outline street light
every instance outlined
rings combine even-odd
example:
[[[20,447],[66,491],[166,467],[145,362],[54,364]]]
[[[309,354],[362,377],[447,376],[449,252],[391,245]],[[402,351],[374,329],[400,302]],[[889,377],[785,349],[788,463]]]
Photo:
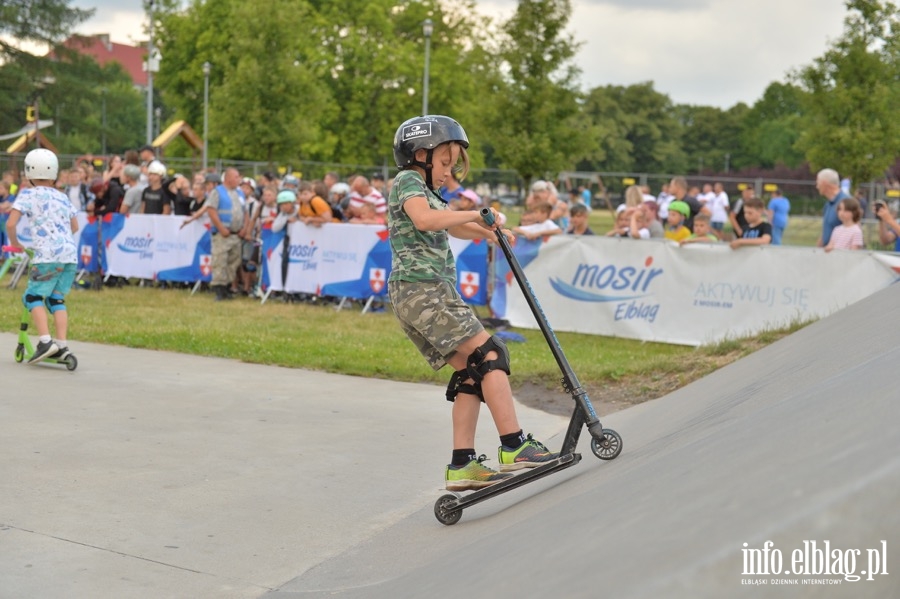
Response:
[[[204,101],[203,124],[203,154],[202,159],[203,171],[206,172],[208,167],[208,115],[209,93],[209,78],[211,70],[211,64],[208,62],[204,62],[202,67],[204,76]]]
[[[107,87],[101,87],[102,107],[102,155],[106,156],[107,152],[107,122],[106,101]]]
[[[425,51],[424,74],[423,90],[422,111],[423,116],[428,114],[429,79],[430,45],[431,38],[433,31],[433,23],[430,18],[423,21],[423,31],[425,38]]]
[[[146,141],[147,145],[152,144],[153,138],[153,73],[158,72],[160,62],[162,57],[158,50],[154,46],[154,19],[153,10],[154,0],[148,0],[147,4],[149,13],[149,31],[148,52],[147,59],[144,64],[144,69],[147,73],[148,77],[147,98],[147,114]]]

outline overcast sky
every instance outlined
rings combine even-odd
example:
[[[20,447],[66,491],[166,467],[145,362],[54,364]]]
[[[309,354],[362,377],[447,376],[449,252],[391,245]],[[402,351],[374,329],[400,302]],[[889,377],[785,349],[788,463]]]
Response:
[[[610,84],[625,85],[653,80],[655,90],[669,95],[675,103],[709,105],[727,108],[741,101],[753,105],[771,81],[784,81],[788,72],[811,63],[812,59],[823,54],[829,42],[842,34],[845,11],[844,0],[612,0],[572,0],[573,13],[569,28],[575,39],[583,43],[575,62],[582,71],[581,82],[584,89]],[[131,43],[142,38],[143,13],[141,0],[73,0],[75,6],[97,9],[94,18],[77,28],[82,34],[111,33],[114,42]],[[515,12],[516,0],[476,0],[479,11],[488,16],[507,18]]]

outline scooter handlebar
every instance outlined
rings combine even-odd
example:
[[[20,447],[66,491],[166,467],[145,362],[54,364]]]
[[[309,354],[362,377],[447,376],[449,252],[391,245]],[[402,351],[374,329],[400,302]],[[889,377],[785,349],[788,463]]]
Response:
[[[489,226],[493,226],[495,222],[495,218],[493,212],[490,208],[483,208],[480,210],[480,214],[485,223]]]

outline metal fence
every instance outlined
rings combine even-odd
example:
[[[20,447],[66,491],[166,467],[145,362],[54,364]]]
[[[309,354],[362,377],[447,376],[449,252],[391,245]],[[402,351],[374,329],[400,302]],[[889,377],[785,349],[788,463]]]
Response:
[[[752,187],[759,198],[767,198],[776,186],[790,199],[792,215],[820,215],[825,201],[817,192],[814,179],[786,179],[757,177],[753,178],[726,176],[691,175],[686,177],[689,185],[702,187],[706,183],[721,182],[729,196],[734,197],[745,187]],[[647,185],[653,195],[658,194],[663,184],[669,182],[676,174],[633,172],[592,172],[571,171],[560,173],[554,180],[562,194],[570,187],[585,185],[593,194],[595,207],[615,206],[623,201],[624,191],[630,185]],[[291,173],[308,180],[322,179],[326,173],[335,172],[342,180],[356,173],[369,177],[378,172],[387,180],[395,174],[395,167],[389,164],[369,165],[306,161],[276,165],[260,161],[246,161],[217,158],[209,160],[209,168],[217,172],[229,167],[237,167],[244,176],[256,176],[270,171],[280,176]],[[507,204],[522,203],[527,193],[527,182],[513,170],[483,168],[471,171],[466,183],[481,195]],[[188,175],[203,169],[199,157],[165,157],[164,162],[171,173],[179,172]],[[875,199],[886,199],[896,205],[900,190],[888,189],[883,183],[873,182],[859,186],[866,194],[870,207]],[[80,163],[90,163],[98,170],[103,170],[108,156],[89,155],[60,155],[60,166],[64,169]],[[0,172],[21,171],[25,153],[0,153]]]

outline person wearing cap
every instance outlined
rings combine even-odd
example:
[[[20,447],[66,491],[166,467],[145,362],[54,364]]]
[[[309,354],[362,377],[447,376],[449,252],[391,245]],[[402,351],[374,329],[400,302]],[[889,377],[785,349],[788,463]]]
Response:
[[[463,189],[459,194],[458,198],[454,201],[450,202],[449,206],[453,210],[477,210],[481,208],[483,201],[474,190],[468,189]]]
[[[693,217],[700,212],[711,216],[711,212],[709,208],[701,204],[697,198],[688,194],[688,185],[687,181],[684,177],[678,176],[672,179],[669,184],[670,192],[674,197],[674,201],[679,201],[687,205],[689,209],[689,213],[682,224],[692,233],[693,231]],[[668,209],[671,210],[671,205]]]
[[[278,213],[272,224],[272,231],[277,233],[285,229],[287,225],[298,221],[300,216],[296,193],[290,189],[283,189],[278,194],[276,198]]]
[[[125,188],[125,195],[119,207],[119,212],[123,214],[136,214],[140,212],[143,187],[140,183],[141,171],[139,166],[132,164],[127,164],[123,169],[121,180]]]
[[[690,238],[692,232],[683,224],[691,213],[691,209],[687,203],[679,200],[674,200],[669,205],[668,209],[669,213],[666,224],[665,234],[665,238],[679,243],[684,240]]]
[[[143,189],[140,213],[144,214],[163,215],[167,215],[171,213],[171,206],[166,193],[163,187],[163,180],[167,171],[165,165],[155,160],[148,165],[147,170],[148,186]]]
[[[292,174],[286,174],[283,178],[281,184],[281,189],[285,190],[291,190],[296,193],[299,186],[300,181],[298,177]]]

